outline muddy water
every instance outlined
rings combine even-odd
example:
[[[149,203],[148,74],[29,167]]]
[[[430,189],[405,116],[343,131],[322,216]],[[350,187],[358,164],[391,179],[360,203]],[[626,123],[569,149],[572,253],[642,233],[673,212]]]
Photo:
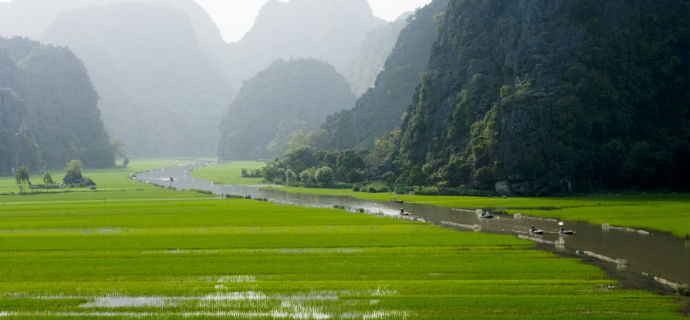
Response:
[[[667,233],[649,230],[637,230],[596,225],[583,222],[566,222],[565,227],[576,232],[572,235],[559,234],[558,220],[515,215],[505,215],[496,210],[492,219],[481,218],[477,211],[471,208],[445,208],[427,205],[404,203],[391,203],[356,199],[348,197],[297,194],[268,190],[263,190],[256,186],[223,185],[192,177],[189,172],[208,163],[198,163],[193,165],[171,167],[139,174],[134,178],[139,181],[183,190],[194,189],[210,191],[219,195],[250,195],[253,199],[264,198],[276,203],[302,206],[331,208],[337,206],[355,212],[359,211],[401,219],[424,221],[461,231],[480,232],[499,234],[508,234],[536,241],[538,249],[551,251],[566,256],[580,257],[585,263],[593,264],[601,267],[613,278],[621,281],[622,286],[629,288],[639,288],[663,292],[675,291],[675,284],[690,283],[690,242]],[[545,232],[541,235],[530,234],[529,226],[535,226]],[[400,215],[401,209],[411,214],[407,216]]]

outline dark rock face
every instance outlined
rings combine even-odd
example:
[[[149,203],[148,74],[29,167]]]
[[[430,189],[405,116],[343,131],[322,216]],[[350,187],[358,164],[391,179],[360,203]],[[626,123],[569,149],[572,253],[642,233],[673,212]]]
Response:
[[[688,167],[682,164],[690,161],[688,101],[688,1],[589,1],[471,1],[451,1],[441,26],[439,37],[432,50],[430,64],[403,123],[398,159],[403,178],[420,170],[431,177],[429,183],[444,181],[453,186],[474,187],[477,172],[489,170],[495,181],[506,181],[512,193],[527,195],[549,193],[569,189],[588,190],[594,187],[657,186],[687,186]],[[471,168],[472,175],[456,175],[448,169],[458,167]]]
[[[329,147],[337,149],[358,148],[369,148],[373,146],[374,140],[386,132],[397,128],[401,123],[401,117],[412,101],[412,96],[415,88],[421,82],[421,75],[427,68],[432,45],[438,36],[437,24],[434,18],[445,10],[448,4],[448,0],[436,0],[427,6],[418,10],[415,14],[408,19],[408,25],[401,31],[395,46],[391,54],[387,59],[383,71],[378,75],[375,85],[359,98],[354,108],[329,116],[322,128],[329,132]]]

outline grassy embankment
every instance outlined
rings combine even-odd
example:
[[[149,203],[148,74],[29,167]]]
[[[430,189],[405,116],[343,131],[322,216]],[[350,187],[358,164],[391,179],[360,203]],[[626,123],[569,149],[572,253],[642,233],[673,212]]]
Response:
[[[690,236],[690,194],[608,195],[569,197],[542,197],[538,198],[518,197],[501,198],[497,197],[402,195],[391,193],[375,193],[355,192],[349,189],[307,188],[297,187],[272,188],[286,192],[340,196],[348,196],[363,199],[382,201],[401,200],[408,202],[428,204],[447,207],[466,208],[498,208],[510,213],[521,213],[534,216],[559,218],[565,220],[585,221],[597,224],[609,223],[612,225],[651,229],[669,232],[680,237]],[[264,163],[240,162],[202,168],[191,173],[196,177],[226,184],[240,184],[248,182],[240,179],[240,168],[259,168]]]
[[[675,298],[642,291],[618,290],[599,268],[532,249],[533,243],[508,236],[457,232],[430,225],[328,209],[304,208],[247,200],[196,199],[170,200],[199,194],[157,188],[130,181],[126,176],[140,166],[130,168],[88,172],[104,191],[29,195],[0,195],[0,315],[9,319],[91,319],[106,316],[111,319],[138,318],[266,318],[277,317],[308,318],[467,318],[682,318]],[[115,201],[80,201],[99,199],[94,193]]]

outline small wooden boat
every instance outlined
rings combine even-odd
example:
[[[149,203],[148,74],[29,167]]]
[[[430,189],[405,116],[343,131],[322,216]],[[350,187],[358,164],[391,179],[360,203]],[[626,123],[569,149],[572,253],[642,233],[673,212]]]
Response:
[[[571,235],[575,233],[574,231],[565,229],[564,227],[561,227],[559,231],[559,233],[564,234]]]
[[[484,211],[480,216],[480,218],[485,219],[490,219],[494,218],[494,214],[493,216],[490,212],[486,211]]]
[[[538,234],[540,235],[544,233],[544,231],[540,229],[536,229],[536,227],[532,226],[531,227],[529,232],[533,234]]]

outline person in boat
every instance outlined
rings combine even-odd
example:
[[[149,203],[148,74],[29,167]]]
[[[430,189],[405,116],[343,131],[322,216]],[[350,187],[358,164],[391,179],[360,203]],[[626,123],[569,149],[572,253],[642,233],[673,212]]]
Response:
[[[563,226],[561,226],[560,231],[561,234],[573,234],[574,232],[570,230],[566,230]]]
[[[171,177],[169,178],[170,182],[174,182],[174,179],[175,178]]]

